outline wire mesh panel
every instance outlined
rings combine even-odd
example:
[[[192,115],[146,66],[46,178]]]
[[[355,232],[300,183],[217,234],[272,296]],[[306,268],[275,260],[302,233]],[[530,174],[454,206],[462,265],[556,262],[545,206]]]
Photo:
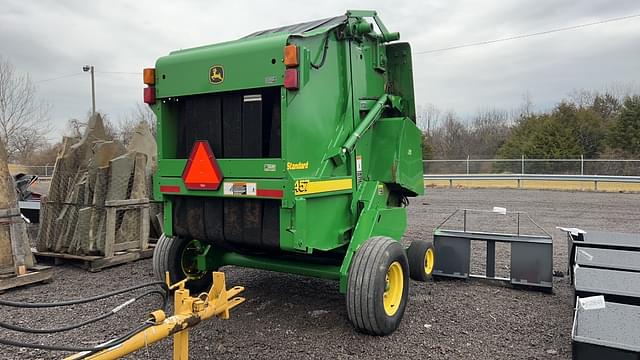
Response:
[[[140,209],[146,207],[148,218],[149,196],[148,178],[145,173],[146,155],[134,152],[128,152],[109,161],[107,166],[80,170],[76,172],[66,171],[55,171],[49,194],[41,199],[41,227],[38,235],[37,248],[42,251],[80,255],[105,255],[109,207],[109,202],[134,199],[142,200],[137,208],[126,203],[124,210],[112,212],[114,228],[114,244],[140,241],[141,234],[139,230],[143,221]]]
[[[111,256],[116,251],[128,249],[130,245],[135,244],[144,247],[149,236],[150,215],[155,218],[156,213],[149,215],[149,200],[151,192],[151,176],[154,166],[155,142],[145,122],[137,127],[127,148],[120,143],[108,139],[102,120],[99,115],[93,115],[90,120],[86,130],[81,138],[65,138],[60,155],[56,160],[55,167],[47,196],[41,199],[40,229],[38,234],[37,247],[38,251],[82,255],[104,255]]]
[[[640,160],[624,159],[584,159],[580,157],[572,159],[539,159],[523,157],[519,159],[455,159],[451,160],[445,159],[423,160],[424,173],[429,175],[450,174],[541,174],[564,175],[606,175],[629,176],[640,176]]]

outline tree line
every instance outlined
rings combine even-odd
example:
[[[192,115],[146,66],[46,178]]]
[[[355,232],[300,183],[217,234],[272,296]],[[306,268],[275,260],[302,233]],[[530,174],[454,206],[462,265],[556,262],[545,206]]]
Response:
[[[469,121],[465,121],[453,111],[442,111],[430,103],[419,108],[417,121],[423,132],[423,152],[425,159],[508,158],[538,158],[545,159],[574,158],[581,155],[587,158],[640,158],[640,91],[632,86],[618,86],[602,91],[575,91],[548,111],[533,111],[533,106],[529,96],[525,96],[522,105],[515,110],[485,109],[477,112]],[[62,139],[52,139],[52,125],[49,117],[51,106],[37,96],[35,84],[28,75],[16,72],[15,67],[7,60],[0,58],[0,136],[6,145],[10,162],[26,165],[48,165],[54,164]],[[102,114],[109,134],[115,140],[125,143],[130,137],[136,125],[141,121],[147,121],[154,133],[156,122],[153,112],[145,104],[138,104],[117,121],[112,121],[106,114]],[[79,136],[86,125],[87,119],[71,119],[66,123],[65,136]]]
[[[520,157],[544,159],[565,159],[583,156],[588,159],[604,158],[609,159],[638,159],[640,155],[640,95],[631,87],[613,88],[603,91],[575,91],[548,111],[533,112],[531,102],[527,95],[521,108],[510,111],[491,109],[478,111],[469,122],[465,122],[452,111],[443,112],[433,105],[422,106],[419,112],[418,123],[423,130],[423,152],[425,159],[447,159],[486,158],[519,159]]]

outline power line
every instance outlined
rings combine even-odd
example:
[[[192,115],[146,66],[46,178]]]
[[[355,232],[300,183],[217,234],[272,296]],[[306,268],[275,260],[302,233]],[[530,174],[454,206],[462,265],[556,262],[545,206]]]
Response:
[[[630,15],[606,19],[593,22],[570,26],[558,28],[531,33],[517,35],[496,39],[476,42],[452,46],[427,50],[414,52],[413,55],[419,55],[454,50],[462,48],[473,47],[514,40],[549,34],[554,33],[568,31],[592,26],[640,17],[639,13]],[[75,76],[83,74],[80,72],[42,80],[34,81],[37,83],[52,81]],[[96,71],[96,73],[109,74],[141,75],[143,73],[137,72],[113,71]]]
[[[35,83],[39,83],[57,80],[65,78],[72,77],[80,75],[82,75],[82,72],[76,72],[78,73],[74,73],[60,76],[52,78],[45,79],[36,81],[33,82]]]
[[[78,76],[83,74],[83,72],[79,72],[75,73],[69,74],[46,79],[35,81],[33,82],[35,83],[39,83],[52,81],[71,77]],[[137,75],[142,75],[142,73],[138,72],[134,72],[112,71],[96,71],[96,73],[109,74],[116,74]]]
[[[414,52],[414,55],[418,55],[452,50],[469,47],[485,45],[519,39],[548,34],[572,30],[608,23],[625,20],[633,18],[640,17],[640,13],[631,15],[606,19],[594,22],[552,29],[543,31],[511,36],[492,40],[482,41],[459,45],[422,51]]]
[[[95,71],[96,73],[111,74],[120,74],[137,75],[142,75],[142,73],[140,72],[132,72],[114,71]]]

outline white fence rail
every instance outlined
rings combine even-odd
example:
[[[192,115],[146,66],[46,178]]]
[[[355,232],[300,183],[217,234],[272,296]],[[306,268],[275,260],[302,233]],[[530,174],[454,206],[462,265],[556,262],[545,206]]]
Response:
[[[425,182],[432,181],[448,181],[451,188],[454,181],[467,181],[474,180],[493,181],[506,180],[517,181],[517,187],[520,188],[523,181],[568,181],[593,182],[593,190],[598,190],[598,183],[633,183],[640,184],[640,176],[618,176],[596,175],[564,175],[542,174],[478,174],[438,175],[425,174],[424,177]]]
[[[640,159],[586,159],[582,156],[570,159],[536,159],[523,157],[516,159],[474,159],[470,158],[453,160],[424,160],[424,172],[431,175],[450,174],[542,174],[565,175],[596,175],[619,176],[640,176]]]

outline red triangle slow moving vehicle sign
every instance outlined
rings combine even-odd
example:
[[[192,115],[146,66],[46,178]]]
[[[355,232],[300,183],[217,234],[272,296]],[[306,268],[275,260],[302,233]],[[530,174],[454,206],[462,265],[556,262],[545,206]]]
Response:
[[[222,182],[223,176],[209,143],[205,140],[196,140],[194,144],[182,177],[186,188],[190,190],[217,190]]]

